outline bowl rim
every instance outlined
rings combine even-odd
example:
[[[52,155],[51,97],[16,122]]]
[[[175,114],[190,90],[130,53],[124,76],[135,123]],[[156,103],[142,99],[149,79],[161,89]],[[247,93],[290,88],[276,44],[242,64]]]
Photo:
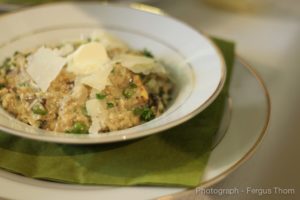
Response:
[[[206,108],[215,100],[222,90],[226,80],[227,72],[225,61],[223,56],[220,50],[208,35],[196,29],[184,22],[175,18],[164,12],[161,9],[139,3],[124,4],[120,3],[96,2],[89,1],[85,2],[51,2],[35,6],[22,8],[8,13],[4,13],[0,18],[1,19],[24,11],[33,9],[46,7],[50,5],[88,5],[95,4],[101,6],[107,6],[123,8],[138,11],[142,13],[146,13],[168,18],[175,21],[180,24],[189,28],[201,35],[212,47],[216,52],[221,62],[221,76],[218,85],[214,91],[206,101],[200,105],[195,109],[191,112],[185,115],[174,121],[169,122],[162,125],[150,128],[143,131],[137,131],[115,135],[111,132],[107,134],[101,134],[93,136],[85,137],[89,135],[85,135],[65,134],[52,132],[37,134],[30,133],[25,131],[22,132],[11,128],[4,125],[0,124],[0,129],[6,133],[25,138],[39,141],[66,144],[72,144],[76,145],[85,144],[93,144],[110,143],[117,142],[126,141],[143,137],[158,133],[171,128],[179,125],[187,121],[192,118],[198,114]],[[28,34],[36,33],[35,31],[27,33]],[[40,28],[39,31],[43,31]],[[0,46],[4,45],[2,43]],[[115,131],[116,133],[120,131]]]

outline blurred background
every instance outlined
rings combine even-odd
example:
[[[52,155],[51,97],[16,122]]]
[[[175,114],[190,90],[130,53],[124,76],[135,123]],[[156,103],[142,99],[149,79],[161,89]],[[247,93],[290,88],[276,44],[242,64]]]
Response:
[[[162,9],[173,16],[208,34],[236,42],[237,54],[241,56],[259,72],[265,81],[271,96],[272,106],[271,122],[268,133],[252,158],[245,163],[237,170],[215,186],[213,188],[232,188],[236,187],[243,188],[249,187],[258,188],[271,188],[276,187],[296,189],[296,194],[291,196],[287,195],[267,195],[259,196],[259,199],[300,199],[299,193],[300,185],[300,154],[300,109],[298,105],[300,101],[300,55],[300,0],[294,0],[181,0],[156,0],[132,1],[122,0],[116,1],[110,0],[114,2],[128,3],[133,2],[142,2]],[[0,13],[45,2],[52,2],[56,0],[45,1],[41,0],[0,0]],[[258,196],[239,194],[241,195],[219,197],[215,195],[204,199],[241,199],[248,200],[257,199]],[[177,199],[203,199],[203,197],[197,196],[193,193],[187,193]]]

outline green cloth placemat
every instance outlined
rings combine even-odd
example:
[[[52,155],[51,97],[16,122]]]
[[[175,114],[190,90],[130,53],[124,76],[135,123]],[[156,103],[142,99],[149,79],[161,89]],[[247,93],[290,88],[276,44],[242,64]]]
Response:
[[[225,100],[228,94],[229,78],[231,73],[234,57],[234,44],[229,42],[223,41],[218,39],[214,39],[215,43],[220,47],[226,61],[227,69],[227,81],[223,90],[217,99],[206,110],[187,122],[183,124],[159,134],[140,139],[127,142],[101,145],[86,145],[82,146],[57,144],[44,142],[40,142],[22,138],[3,133],[0,133],[0,168],[29,177],[69,183],[111,185],[152,185],[175,186],[185,186],[190,187],[195,186],[199,183],[210,154],[213,137],[217,130],[221,119]]]

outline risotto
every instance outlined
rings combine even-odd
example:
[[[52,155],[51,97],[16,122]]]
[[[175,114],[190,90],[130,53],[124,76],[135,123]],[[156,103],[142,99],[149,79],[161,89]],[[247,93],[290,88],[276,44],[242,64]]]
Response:
[[[98,34],[100,35],[78,40],[65,42],[55,45],[45,45],[26,52],[16,52],[10,57],[4,60],[0,68],[0,103],[5,110],[19,120],[32,126],[50,131],[81,134],[95,134],[129,128],[151,120],[161,115],[166,109],[171,101],[174,85],[170,79],[162,63],[157,60],[149,50],[133,50],[121,41],[107,34]]]

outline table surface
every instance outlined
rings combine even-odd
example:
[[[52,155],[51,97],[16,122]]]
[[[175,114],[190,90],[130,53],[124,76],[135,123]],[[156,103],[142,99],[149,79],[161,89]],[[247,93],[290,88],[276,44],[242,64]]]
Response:
[[[260,4],[258,9],[251,11],[239,11],[215,7],[202,0],[153,0],[148,2],[151,5],[161,8],[173,16],[189,24],[195,28],[215,36],[230,40],[235,41],[237,45],[237,53],[247,60],[261,75],[264,79],[270,93],[272,104],[271,120],[269,130],[262,143],[252,157],[235,171],[212,188],[238,188],[245,191],[252,189],[258,189],[233,195],[220,195],[202,196],[198,195],[193,191],[185,193],[173,198],[161,198],[164,199],[234,199],[241,199],[245,200],[260,199],[300,199],[300,169],[300,125],[299,121],[300,117],[300,110],[297,104],[300,100],[299,80],[300,76],[300,1],[294,0],[264,0],[264,4]],[[288,195],[275,193],[274,187],[278,187],[282,189],[295,189],[295,194]],[[271,194],[267,194],[259,195],[259,191],[266,193],[271,189]],[[250,0],[242,0],[247,3]],[[229,2],[234,2],[231,0],[226,0]],[[255,3],[260,1],[254,0]]]
[[[259,8],[252,11],[240,11],[229,9],[219,8],[200,0],[162,0],[160,1],[153,1],[151,5],[161,8],[168,13],[198,29],[215,36],[235,41],[237,45],[237,53],[247,60],[260,74],[264,79],[271,96],[272,106],[271,120],[269,130],[262,143],[252,158],[245,163],[213,188],[238,188],[245,191],[251,189],[265,189],[260,191],[267,193],[267,189],[272,189],[272,194],[259,196],[258,192],[243,192],[237,195],[226,195],[222,196],[214,195],[207,197],[196,196],[196,199],[237,199],[250,200],[259,198],[264,199],[300,199],[300,170],[300,158],[299,154],[300,150],[300,110],[297,104],[300,102],[300,91],[298,87],[300,82],[300,1],[294,0],[288,0],[284,1],[276,0],[264,0],[264,4],[258,5]],[[275,194],[274,187],[278,187],[282,189],[295,189],[295,194],[288,195],[280,194]],[[175,198],[178,199],[188,199],[188,196]],[[191,194],[187,194],[192,200]],[[254,0],[254,3],[260,1]]]

